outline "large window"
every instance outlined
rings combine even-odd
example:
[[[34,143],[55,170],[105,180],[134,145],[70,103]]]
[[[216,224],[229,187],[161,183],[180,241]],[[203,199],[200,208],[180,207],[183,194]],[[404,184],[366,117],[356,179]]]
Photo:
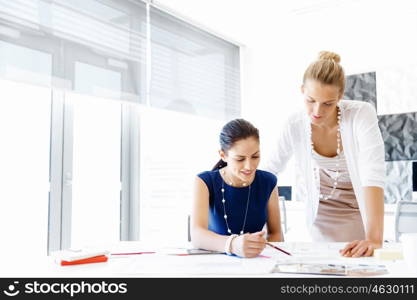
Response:
[[[0,171],[2,185],[0,205],[2,228],[10,228],[8,235],[17,243],[30,243],[38,253],[60,249],[121,240],[154,240],[163,236],[175,240],[186,240],[187,215],[190,211],[192,184],[197,173],[211,168],[217,159],[217,136],[222,124],[227,120],[240,115],[239,47],[167,13],[162,9],[141,1],[91,0],[0,0],[0,87],[3,95],[0,104],[1,129],[4,145],[1,150],[2,167]]]
[[[195,176],[200,172],[211,169],[218,160],[218,135],[222,125],[222,121],[206,119],[196,116],[153,109],[141,113],[141,149],[142,153],[141,168],[142,179],[141,200],[141,240],[158,241],[162,238],[167,241],[187,241],[187,218],[191,210],[191,200]]]
[[[6,256],[25,255],[29,245],[33,254],[44,255],[47,251],[48,217],[49,170],[50,150],[50,132],[51,92],[49,88],[32,86],[0,79],[0,88],[2,95],[0,99],[0,135],[2,140],[0,150],[0,224],[2,241],[1,254]]]
[[[110,100],[104,101],[100,99],[91,99],[87,96],[81,96],[74,94],[69,94],[66,98],[71,104],[73,111],[73,161],[72,184],[71,247],[77,247],[96,242],[114,242],[120,240],[120,192],[121,188],[120,177],[120,165],[121,117],[121,104]]]
[[[72,153],[72,173],[69,169],[64,171],[72,174],[71,183],[72,181],[71,246],[76,248],[93,242],[114,242],[120,240],[120,206],[121,176],[120,172],[121,144],[121,106],[120,102],[71,93],[67,93],[65,98],[72,112],[73,130],[71,131],[73,144]],[[87,64],[75,62],[75,90],[89,94],[99,94],[108,91],[120,91],[121,73],[100,68]]]
[[[31,244],[34,253],[43,254],[47,253],[48,229],[48,203],[49,181],[50,143],[51,111],[51,91],[52,57],[49,53],[14,44],[12,42],[0,40],[0,88],[1,92],[0,103],[0,135],[3,143],[0,149],[0,226],[5,244],[12,247],[2,247],[1,253],[10,252],[14,253],[26,250],[26,245]],[[26,84],[22,82],[30,82],[39,86]],[[16,80],[20,82],[14,82],[9,80]]]

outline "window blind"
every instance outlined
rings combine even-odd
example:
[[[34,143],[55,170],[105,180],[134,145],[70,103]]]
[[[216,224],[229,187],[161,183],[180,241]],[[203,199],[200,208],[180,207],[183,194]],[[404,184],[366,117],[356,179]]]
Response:
[[[239,47],[202,30],[192,25],[170,15],[152,6],[150,12],[150,34],[151,44],[150,49],[151,57],[150,104],[155,107],[190,113],[211,118],[223,120],[239,116],[240,108]]]

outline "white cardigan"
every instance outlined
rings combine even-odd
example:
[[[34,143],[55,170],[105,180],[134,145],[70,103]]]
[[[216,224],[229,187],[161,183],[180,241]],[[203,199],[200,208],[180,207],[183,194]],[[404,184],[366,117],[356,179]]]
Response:
[[[348,169],[366,231],[367,218],[362,187],[373,186],[384,188],[385,182],[385,157],[384,144],[379,127],[375,109],[368,103],[362,101],[340,100],[341,118],[340,128],[343,148],[345,154]],[[311,228],[317,214],[319,202],[318,182],[314,182],[313,164],[310,139],[311,122],[306,112],[302,110],[291,116],[280,133],[274,148],[264,168],[275,174],[281,172],[292,155],[295,155],[296,171],[295,199],[300,200],[305,200],[307,225]]]

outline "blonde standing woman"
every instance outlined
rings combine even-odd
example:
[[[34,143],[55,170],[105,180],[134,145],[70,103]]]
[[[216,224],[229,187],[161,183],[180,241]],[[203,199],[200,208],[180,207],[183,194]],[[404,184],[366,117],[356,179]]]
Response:
[[[305,109],[290,117],[277,139],[276,146],[267,163],[266,170],[276,174],[284,169],[288,160],[294,155],[298,173],[295,190],[298,197],[306,202],[306,219],[313,241],[338,242],[347,242],[346,246],[340,250],[341,255],[349,257],[369,256],[373,254],[373,250],[382,246],[383,235],[385,166],[384,157],[384,145],[378,125],[375,109],[365,101],[341,100],[344,93],[345,81],[344,71],[340,64],[340,55],[331,52],[321,51],[317,60],[309,65],[305,72],[301,89],[304,99]]]

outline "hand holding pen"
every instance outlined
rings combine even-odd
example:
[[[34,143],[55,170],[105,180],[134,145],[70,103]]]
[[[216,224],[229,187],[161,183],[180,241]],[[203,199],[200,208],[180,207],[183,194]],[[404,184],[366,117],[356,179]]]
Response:
[[[255,257],[259,255],[264,249],[266,244],[266,240],[264,237],[264,232],[262,231],[252,233],[247,233],[240,235],[233,239],[231,247],[232,253],[242,257]]]

